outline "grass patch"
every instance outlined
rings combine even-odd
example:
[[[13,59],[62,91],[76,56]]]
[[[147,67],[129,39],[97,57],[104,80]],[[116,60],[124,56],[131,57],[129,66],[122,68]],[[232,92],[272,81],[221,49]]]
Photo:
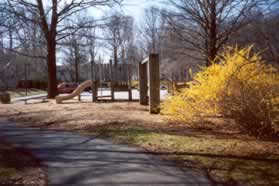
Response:
[[[279,184],[279,178],[277,171],[279,168],[279,159],[278,154],[272,152],[272,148],[268,145],[264,144],[259,145],[256,141],[248,141],[229,139],[216,139],[203,136],[182,136],[167,134],[146,129],[132,128],[122,130],[118,128],[118,129],[98,129],[93,132],[88,131],[83,133],[85,134],[96,135],[100,137],[108,137],[117,142],[131,144],[139,146],[149,151],[154,152],[168,159],[175,160],[179,163],[204,172],[213,183],[226,184],[231,183],[233,184],[240,183],[252,185],[274,185]]]

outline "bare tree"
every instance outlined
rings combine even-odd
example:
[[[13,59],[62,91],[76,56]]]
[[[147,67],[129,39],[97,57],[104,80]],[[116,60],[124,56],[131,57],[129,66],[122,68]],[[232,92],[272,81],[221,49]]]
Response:
[[[116,14],[112,15],[108,22],[106,27],[105,28],[106,31],[105,36],[109,42],[109,44],[113,52],[114,64],[116,65],[118,64],[119,56],[120,51],[122,42],[121,34],[122,24],[122,15],[118,13],[114,13]]]
[[[279,1],[272,0],[268,0],[261,3],[257,11],[251,17],[251,22],[234,34],[232,36],[229,43],[233,45],[236,44],[240,46],[254,45],[254,49],[262,53],[262,55],[267,63],[270,63],[279,65],[279,35],[278,31],[279,27]]]
[[[52,0],[47,4],[42,0],[31,1],[27,0],[6,0],[6,4],[7,6],[6,11],[14,15],[19,19],[23,20],[23,22],[37,22],[40,26],[42,33],[43,31],[47,50],[48,81],[48,98],[54,98],[57,94],[57,85],[56,62],[56,57],[57,41],[61,40],[68,36],[67,34],[68,29],[72,29],[74,28],[63,25],[64,21],[76,13],[91,7],[102,6],[109,6],[116,2],[118,3],[121,1],[115,0],[73,0],[69,1],[65,0]],[[36,14],[39,18],[38,22],[25,14],[22,13],[27,11]],[[80,27],[77,25],[76,30]]]
[[[160,10],[153,6],[149,8],[145,10],[145,16],[143,30],[145,31],[143,31],[146,42],[147,48],[150,54],[151,53],[159,53],[160,31],[162,31],[160,27],[161,21],[161,17]]]
[[[174,9],[173,11],[169,11],[165,15],[168,19],[169,24],[180,39],[185,43],[184,48],[185,51],[191,51],[198,52],[203,59],[205,59],[207,67],[214,60],[222,46],[227,42],[231,35],[249,22],[247,18],[260,1],[258,0],[169,0],[170,4]],[[189,53],[189,57],[196,57],[190,54]]]
[[[86,63],[87,61],[86,46],[86,40],[84,32],[84,28],[80,27],[82,28],[77,31],[75,31],[71,29],[69,29],[69,36],[62,40],[60,44],[63,46],[59,48],[64,54],[63,60],[64,58],[63,64],[68,70],[70,79],[75,82],[78,83],[80,82],[80,69],[81,65]],[[69,28],[74,26],[70,23],[69,21],[67,24]],[[80,17],[79,20],[85,19],[84,17]],[[79,21],[82,26],[82,21]]]
[[[90,36],[86,38],[86,40],[88,47],[88,52],[90,56],[90,74],[92,82],[97,79],[96,74],[94,74],[94,68],[96,63],[96,59],[98,52],[98,47],[99,47],[97,42],[96,35],[96,28],[88,30],[87,31],[87,35]],[[92,96],[92,100],[94,99]],[[94,86],[93,84],[92,87]]]
[[[29,64],[28,66],[32,69],[29,74],[29,77],[37,80],[46,80],[44,74],[47,72],[46,67],[45,59],[46,49],[40,41],[44,39],[41,31],[39,25],[33,22],[23,22],[17,19],[16,15],[12,14],[8,14],[5,7],[0,4],[1,9],[0,16],[0,30],[2,38],[1,49],[1,57],[0,66],[2,71],[1,76],[2,82],[5,82],[7,87],[14,88],[17,81],[24,78],[24,65]],[[27,14],[34,19],[38,19],[37,15],[31,13],[24,12],[22,13]]]

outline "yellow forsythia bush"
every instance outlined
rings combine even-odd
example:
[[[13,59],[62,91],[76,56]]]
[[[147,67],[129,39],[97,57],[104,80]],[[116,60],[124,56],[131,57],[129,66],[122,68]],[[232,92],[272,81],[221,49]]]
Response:
[[[279,77],[278,70],[269,65],[265,64],[262,60],[259,54],[251,53],[252,47],[242,49],[236,48],[228,48],[226,52],[220,57],[214,61],[210,67],[203,68],[201,72],[197,73],[194,78],[196,83],[169,97],[163,105],[162,110],[164,114],[168,115],[170,119],[182,121],[198,121],[205,117],[220,114],[231,117],[236,120],[241,129],[252,135],[261,136],[266,135],[270,135],[274,130],[275,121],[278,114],[279,94]]]

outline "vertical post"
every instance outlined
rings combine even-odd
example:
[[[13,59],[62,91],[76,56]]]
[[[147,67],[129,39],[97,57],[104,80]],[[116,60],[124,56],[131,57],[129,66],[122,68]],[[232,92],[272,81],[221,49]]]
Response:
[[[139,66],[139,80],[140,96],[140,104],[143,105],[148,105],[148,80],[147,67],[147,63],[140,63]]]
[[[16,85],[16,89],[19,87],[17,86],[18,84],[18,66],[19,65],[15,64],[15,77]]]
[[[25,62],[24,67],[24,71],[25,81],[24,85],[25,83],[25,96],[29,95],[28,94],[27,81],[27,65]]]
[[[149,57],[149,95],[150,109],[149,109],[151,114],[159,114],[160,112],[160,72],[159,55],[157,54],[150,54]]]
[[[114,82],[115,76],[115,72],[116,70],[115,71],[112,69],[116,69],[115,67],[116,66],[112,64],[112,60],[110,60],[110,64],[111,78],[111,86],[110,84],[111,88],[111,100],[114,101],[115,100],[114,93],[114,89],[115,83]]]
[[[92,80],[92,100],[93,102],[97,102],[98,87],[98,81],[94,80]]]
[[[96,70],[94,66],[95,62],[94,63],[94,58],[93,58],[90,63],[91,80],[92,84],[91,86],[92,94],[92,102],[96,102],[97,101],[97,97],[95,89],[97,89],[95,82],[96,80]],[[95,73],[94,71],[95,69]]]
[[[127,68],[128,82],[128,97],[129,101],[132,101],[133,97],[132,99],[132,84],[131,69],[131,64],[127,64]]]

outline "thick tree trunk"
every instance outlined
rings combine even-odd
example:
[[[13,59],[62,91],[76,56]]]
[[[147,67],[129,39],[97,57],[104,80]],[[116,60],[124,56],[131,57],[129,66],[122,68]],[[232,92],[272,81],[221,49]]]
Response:
[[[210,45],[208,50],[208,54],[206,66],[209,66],[213,63],[216,58],[218,51],[216,47],[216,41],[217,40],[214,39],[210,40],[209,45]]]
[[[117,66],[118,64],[118,60],[117,47],[114,46],[114,50],[113,48],[114,52],[114,65]]]
[[[56,59],[56,46],[55,37],[50,37],[52,38],[48,38],[47,45],[48,54],[47,55],[48,76],[48,98],[50,99],[54,99],[57,95],[57,84]]]
[[[76,59],[75,64],[75,83],[79,83],[79,65]]]
[[[213,63],[216,57],[218,52],[216,40],[217,40],[216,35],[216,26],[214,29],[213,26],[210,30],[209,42],[208,53],[208,57],[207,64],[205,65],[209,66]]]
[[[77,57],[75,57],[75,83],[79,83],[79,63]]]
[[[77,44],[75,39],[74,44],[75,42],[74,48],[75,60],[74,58],[75,62],[75,83],[79,83],[79,61],[80,63],[79,58],[80,60],[79,56],[79,52]]]
[[[215,59],[217,55],[218,51],[217,46],[217,22],[216,17],[217,19],[216,12],[216,1],[214,0],[212,0],[210,6],[210,22],[209,29],[208,48],[208,52],[207,66],[210,66]]]
[[[56,97],[57,93],[57,84],[56,63],[56,37],[57,33],[56,30],[58,22],[57,4],[57,0],[52,0],[52,12],[51,21],[50,25],[48,25],[47,18],[48,17],[46,13],[45,12],[43,2],[42,0],[36,0],[38,9],[38,12],[40,16],[40,22],[41,28],[44,34],[47,44],[47,57],[48,77],[48,98],[53,99]]]

